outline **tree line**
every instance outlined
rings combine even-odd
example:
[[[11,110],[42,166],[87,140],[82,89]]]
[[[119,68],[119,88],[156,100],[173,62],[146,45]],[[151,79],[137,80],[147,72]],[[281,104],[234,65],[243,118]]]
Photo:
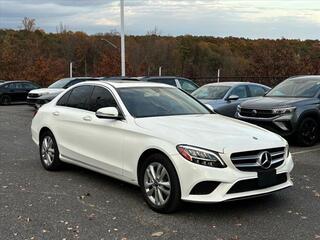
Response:
[[[143,36],[126,36],[126,67],[128,76],[146,76],[157,75],[161,65],[163,75],[177,75],[191,78],[202,84],[214,80],[217,74],[217,70],[221,69],[222,80],[249,80],[259,77],[259,82],[272,86],[285,77],[296,75],[320,74],[320,42],[316,40],[296,40],[280,39],[276,40],[262,39],[255,40],[242,38],[228,37],[224,38],[204,36],[161,36],[154,30]],[[31,24],[29,19],[24,19],[24,28],[20,30],[0,29],[0,79],[7,80],[24,79],[33,81],[45,86],[58,79],[69,76],[69,63],[73,62],[73,76],[120,76],[120,38],[117,32],[89,35],[83,32],[75,32],[69,31],[62,25],[58,28],[56,33],[48,33],[34,27],[34,19]]]

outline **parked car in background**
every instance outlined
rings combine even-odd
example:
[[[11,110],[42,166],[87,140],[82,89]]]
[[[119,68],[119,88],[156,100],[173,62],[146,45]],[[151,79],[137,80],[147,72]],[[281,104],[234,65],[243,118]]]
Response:
[[[4,83],[5,81],[4,80],[0,80],[0,84]]]
[[[320,76],[303,76],[301,77],[294,77],[286,80],[278,85],[263,97],[241,103],[237,111],[236,117],[243,120],[256,124],[286,137],[290,137],[294,136],[300,145],[307,146],[315,145],[318,141],[320,136]]]
[[[197,89],[199,88],[199,86],[191,80],[186,78],[170,76],[156,76],[152,77],[146,77],[140,80],[144,81],[160,83],[162,83],[177,87],[191,94],[193,92]]]
[[[203,103],[212,106],[213,110],[220,114],[231,117],[234,117],[238,106],[241,102],[248,100],[249,98],[262,96],[266,94],[266,92],[270,90],[270,88],[264,85],[254,83],[244,82],[222,82],[220,83],[211,83],[203,86],[198,89],[192,93],[192,96],[196,98]]]
[[[258,196],[271,193],[292,186],[290,174],[293,168],[293,162],[286,140],[276,134],[249,124],[216,114],[188,94],[174,87],[162,84],[130,81],[100,81],[81,83],[69,89],[49,103],[40,108],[32,120],[31,130],[33,141],[38,145],[41,164],[47,170],[51,171],[60,169],[63,162],[74,164],[108,175],[139,186],[148,205],[155,211],[164,213],[171,212],[177,209],[181,200],[195,202],[220,202],[234,199]]]
[[[36,89],[40,88],[39,87],[38,85],[32,82],[28,81],[8,81],[0,84],[0,104],[3,105],[7,105],[14,102],[24,102],[27,100],[27,96],[30,91]]]
[[[50,101],[62,92],[69,87],[81,82],[88,81],[100,80],[102,78],[84,77],[76,77],[74,78],[67,78],[61,79],[57,81],[52,84],[47,88],[42,88],[31,91],[29,93],[27,97],[27,102],[28,104],[37,108]]]

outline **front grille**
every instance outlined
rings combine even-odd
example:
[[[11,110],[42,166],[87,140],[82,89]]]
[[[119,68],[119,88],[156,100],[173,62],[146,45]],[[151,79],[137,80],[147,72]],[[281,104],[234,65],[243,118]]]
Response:
[[[34,93],[30,93],[29,92],[28,97],[33,98],[37,98],[41,95]]]
[[[228,194],[245,192],[258,190],[266,188],[259,185],[258,178],[254,178],[256,179],[249,179],[240,181],[234,184],[227,193]],[[276,183],[272,185],[268,187],[270,187],[282,184],[286,182],[288,180],[286,172],[281,174],[278,174],[276,177]]]
[[[266,170],[263,168],[257,163],[260,156],[263,152],[268,152],[271,154],[272,160],[271,165],[269,169],[273,169],[283,164],[285,156],[285,148],[281,147],[283,148],[276,148],[260,150],[241,152],[231,154],[231,160],[233,164],[234,164],[236,168],[242,171],[261,171]]]
[[[260,118],[271,118],[277,116],[277,114],[273,113],[273,110],[264,110],[252,109],[240,108],[239,111],[240,115],[245,117]]]

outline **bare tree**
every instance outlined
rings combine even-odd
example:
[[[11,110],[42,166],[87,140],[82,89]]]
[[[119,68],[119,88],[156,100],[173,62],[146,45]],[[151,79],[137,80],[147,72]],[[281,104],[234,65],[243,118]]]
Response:
[[[23,29],[27,31],[32,32],[36,30],[36,29],[35,25],[36,27],[35,19],[27,18],[29,17],[24,17],[24,19],[22,21]]]

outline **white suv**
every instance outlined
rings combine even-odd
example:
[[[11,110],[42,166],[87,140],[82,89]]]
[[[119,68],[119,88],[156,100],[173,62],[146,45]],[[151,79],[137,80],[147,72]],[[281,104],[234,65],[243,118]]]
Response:
[[[31,128],[33,141],[39,146],[41,163],[46,170],[58,170],[64,162],[78,165],[140,186],[146,201],[153,210],[160,212],[171,212],[178,208],[180,200],[196,202],[218,202],[267,194],[293,185],[289,174],[294,166],[286,141],[278,135],[253,125],[216,114],[187,94],[172,86],[157,83],[116,81],[83,82],[72,87],[41,108],[33,119]]]

